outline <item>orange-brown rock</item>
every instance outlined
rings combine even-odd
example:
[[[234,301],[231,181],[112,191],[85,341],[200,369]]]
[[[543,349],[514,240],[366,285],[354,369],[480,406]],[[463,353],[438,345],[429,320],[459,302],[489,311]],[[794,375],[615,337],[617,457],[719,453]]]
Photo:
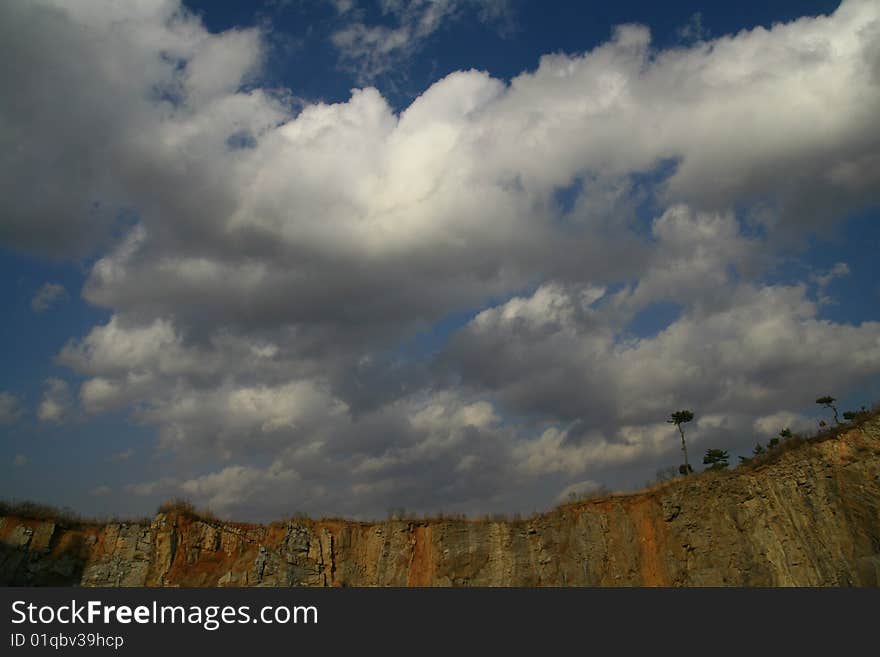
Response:
[[[442,520],[369,522],[295,520],[263,526],[203,519],[184,513],[159,513],[149,524],[121,523],[73,525],[8,516],[0,519],[0,584],[30,585],[137,586],[461,586],[601,585],[876,586],[880,583],[880,421],[875,418],[832,439],[806,443],[754,467],[690,477],[646,491],[571,504],[523,521]]]

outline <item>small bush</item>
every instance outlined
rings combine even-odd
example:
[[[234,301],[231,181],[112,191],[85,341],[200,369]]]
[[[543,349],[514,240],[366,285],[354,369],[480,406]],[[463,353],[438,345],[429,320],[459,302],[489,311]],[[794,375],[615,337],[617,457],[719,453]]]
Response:
[[[60,508],[27,500],[13,500],[8,502],[0,500],[0,516],[16,516],[22,518],[34,520],[49,520],[64,524],[79,524],[87,521],[73,510],[67,507]]]
[[[599,486],[590,490],[582,491],[581,492],[575,491],[570,492],[566,504],[573,504],[605,498],[611,494],[608,488],[605,484],[600,484]]]
[[[198,509],[191,501],[181,498],[174,498],[160,504],[157,513],[174,514],[197,520],[216,521],[218,520],[217,516],[209,509]]]

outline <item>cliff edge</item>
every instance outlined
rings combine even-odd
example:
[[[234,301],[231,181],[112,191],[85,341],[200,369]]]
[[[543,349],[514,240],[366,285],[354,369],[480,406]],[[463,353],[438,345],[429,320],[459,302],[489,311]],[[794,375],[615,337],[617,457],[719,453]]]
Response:
[[[495,522],[463,519],[391,520],[384,522],[297,519],[262,526],[207,519],[185,512],[159,513],[151,522],[94,524],[0,516],[0,585],[153,586],[655,586],[880,586],[880,419],[875,416],[831,438],[811,440],[747,467],[679,479],[639,493],[609,496],[565,505],[525,520]]]

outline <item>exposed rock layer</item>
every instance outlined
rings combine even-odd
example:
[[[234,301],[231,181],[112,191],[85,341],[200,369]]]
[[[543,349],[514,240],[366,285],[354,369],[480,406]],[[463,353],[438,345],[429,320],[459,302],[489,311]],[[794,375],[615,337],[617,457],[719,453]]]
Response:
[[[200,519],[184,514],[158,514],[150,524],[119,523],[67,526],[50,521],[0,517],[0,584],[112,586],[325,586],[740,585],[749,586],[812,585],[877,586],[880,582],[880,422],[875,418],[837,438],[805,444],[753,468],[693,477],[637,494],[613,496],[577,503],[523,521],[501,522],[459,520],[395,521],[366,523],[337,520],[295,520],[263,526]]]

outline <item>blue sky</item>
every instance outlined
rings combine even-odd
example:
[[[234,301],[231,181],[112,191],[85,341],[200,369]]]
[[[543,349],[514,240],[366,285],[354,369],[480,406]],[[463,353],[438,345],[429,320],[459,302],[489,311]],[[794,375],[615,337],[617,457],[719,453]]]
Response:
[[[527,511],[544,508],[572,490],[637,487],[680,458],[665,417],[679,407],[694,407],[693,455],[715,445],[742,454],[783,427],[810,430],[821,413],[811,399],[830,392],[848,409],[880,400],[879,178],[880,58],[872,45],[878,6],[867,1],[750,3],[560,3],[442,1],[156,2],[111,7],[98,0],[72,5],[47,1],[3,8],[4,87],[16,91],[0,104],[3,183],[0,225],[4,351],[0,385],[0,497],[35,499],[98,514],[145,515],[163,498],[183,495],[226,515],[265,519],[296,511],[375,517],[401,505],[416,511]]]
[[[614,25],[637,22],[650,26],[654,44],[660,48],[679,45],[695,37],[721,36],[757,26],[770,27],[773,23],[833,12],[838,3],[824,1],[800,2],[747,3],[737,6],[693,1],[664,3],[628,2],[535,3],[522,1],[505,3],[505,15],[485,23],[468,14],[438,29],[420,46],[418,56],[385,77],[400,88],[387,93],[398,111],[434,82],[452,72],[472,68],[489,71],[494,77],[508,79],[535,67],[541,55],[554,52],[581,53],[608,39]],[[360,85],[356,77],[339,70],[329,76],[326,71],[336,68],[338,53],[327,38],[339,28],[339,13],[332,2],[212,2],[192,1],[184,4],[201,16],[206,26],[213,32],[262,23],[271,25],[279,56],[270,66],[267,78],[271,83],[282,85],[307,98],[333,102],[345,100],[351,88]],[[364,13],[364,23],[395,27],[394,16],[383,12],[379,3],[356,4]],[[692,35],[698,25],[701,33]]]

